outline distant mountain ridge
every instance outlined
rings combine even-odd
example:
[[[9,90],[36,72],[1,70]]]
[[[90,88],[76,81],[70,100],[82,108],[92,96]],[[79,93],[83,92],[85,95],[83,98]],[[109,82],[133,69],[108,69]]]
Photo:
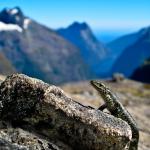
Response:
[[[131,76],[134,71],[142,62],[149,57],[150,57],[150,27],[149,27],[140,31],[139,33],[141,33],[141,37],[140,35],[136,42],[132,43],[132,45],[130,45],[126,48],[125,48],[121,54],[117,59],[113,66],[112,71],[113,72],[118,72],[122,73],[128,77]]]
[[[123,73],[126,77],[131,77],[133,73],[144,61],[146,59],[150,57],[150,27],[143,28],[137,32],[121,37],[113,41],[107,45],[105,45],[96,38],[88,24],[84,22],[83,23],[75,22],[70,25],[66,28],[61,28],[55,31],[45,26],[38,23],[32,19],[24,15],[22,11],[19,7],[16,7],[11,9],[3,9],[0,13],[0,73],[8,74],[14,72],[14,71],[23,73],[43,80],[50,83],[59,84],[66,82],[85,80],[93,78],[103,78],[112,76],[113,73],[118,72]]]
[[[107,44],[107,45],[110,49],[110,50],[114,52],[115,51],[114,55],[116,59],[123,51],[124,50],[128,47],[135,43],[135,42],[147,32],[147,29],[148,31],[150,27],[146,27],[144,28],[143,28],[136,32],[122,36],[118,38],[115,40],[114,40]]]
[[[125,50],[126,49],[135,43],[146,33],[149,28],[150,27],[146,27],[136,32],[122,36],[112,41],[106,45],[109,50],[109,55],[106,57],[105,61],[108,62],[108,68],[110,68],[110,70],[111,71],[107,72],[108,76],[111,76],[114,72],[115,74],[115,71],[119,72],[119,70],[115,70],[116,64],[117,63],[115,63],[120,56]],[[123,71],[122,73],[124,73]]]
[[[96,38],[92,32],[92,31],[87,23],[83,22],[84,23],[74,22],[66,28],[61,28],[56,31],[67,40],[69,41],[78,47],[80,50],[84,60],[89,66],[93,71],[94,72],[98,75],[106,69],[103,65],[103,59],[107,56],[108,52],[107,48],[99,41]]]
[[[47,82],[58,84],[65,82],[82,80],[91,78],[93,75],[88,67],[81,57],[80,50],[76,48],[73,44],[70,43],[51,29],[48,28],[25,16],[19,7],[14,7],[16,8],[2,10],[0,14],[0,50],[6,57],[16,69],[19,72],[25,73],[25,74],[39,78]]]

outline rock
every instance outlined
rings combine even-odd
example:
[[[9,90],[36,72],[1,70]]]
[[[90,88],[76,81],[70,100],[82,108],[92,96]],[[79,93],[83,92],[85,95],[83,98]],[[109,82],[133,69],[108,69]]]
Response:
[[[38,136],[32,133],[30,133],[22,129],[18,128],[14,128],[9,124],[7,122],[1,121],[0,128],[1,128],[0,133],[0,150],[3,148],[5,150],[7,146],[10,150],[43,150],[60,150],[56,145],[52,143],[47,140],[41,138],[39,134]],[[65,146],[64,149],[66,148]]]
[[[11,144],[13,143],[6,141],[8,140],[2,139],[0,137],[0,149],[3,150],[27,150],[25,147],[19,146],[15,144]]]
[[[113,74],[112,80],[115,82],[120,82],[124,80],[125,78],[123,74],[119,73],[114,73],[116,74]]]
[[[9,147],[10,149],[10,150],[14,149],[15,150],[29,150],[27,149],[36,150],[60,150],[56,145],[50,142],[45,139],[42,139],[40,135],[38,135],[38,136],[32,133],[30,133],[22,129],[18,128],[13,128],[9,123],[2,121],[0,123],[0,147],[1,145],[0,149],[3,145],[4,148]],[[65,150],[66,147],[63,146]]]
[[[120,101],[129,112],[136,122],[139,129],[140,135],[139,144],[138,150],[150,150],[150,111],[147,110],[150,110],[150,86],[147,84],[145,84],[131,80],[126,79],[122,82],[112,82],[112,80],[99,80],[102,82],[106,85],[113,91],[117,94],[116,95]],[[68,83],[60,87],[72,97],[82,104],[93,106],[94,108],[98,108],[99,106],[103,104],[103,102],[100,97],[99,93],[94,90],[90,85],[89,87],[89,83],[88,81],[86,82]],[[90,98],[89,96],[84,94],[84,92],[88,92],[87,91],[92,94]]]
[[[6,76],[0,74],[0,85],[1,83],[2,82],[5,80]]]
[[[98,150],[102,149],[109,150],[113,150],[128,149],[132,134],[130,127],[126,122],[120,119],[114,117],[110,115],[97,110],[86,107],[76,102],[69,97],[59,88],[45,83],[39,80],[26,76],[22,74],[14,74],[7,77],[5,81],[0,85],[1,116],[1,119],[7,121],[9,120],[13,126],[22,128],[25,130],[31,131],[48,139],[48,141],[60,141],[67,146],[73,149],[84,150],[82,149],[91,150]],[[60,144],[55,143],[56,148]]]

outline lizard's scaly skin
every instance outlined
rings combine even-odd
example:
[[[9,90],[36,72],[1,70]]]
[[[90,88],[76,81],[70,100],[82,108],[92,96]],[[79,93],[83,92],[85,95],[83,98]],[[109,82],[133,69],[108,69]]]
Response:
[[[136,123],[130,114],[119,101],[117,97],[111,92],[109,88],[108,88],[102,83],[98,81],[94,81],[96,80],[92,81],[91,80],[91,85],[99,92],[101,96],[104,100],[107,107],[106,107],[110,112],[112,115],[125,121],[130,125],[132,132],[132,139],[131,141],[129,150],[137,150],[138,148],[139,135],[139,131],[137,127]]]

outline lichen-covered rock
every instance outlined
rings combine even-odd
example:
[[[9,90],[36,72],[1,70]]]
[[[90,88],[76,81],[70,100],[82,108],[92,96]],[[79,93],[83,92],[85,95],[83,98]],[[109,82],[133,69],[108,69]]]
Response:
[[[16,144],[14,144],[4,139],[0,138],[0,149],[3,150],[27,150],[27,148],[23,146],[20,146]]]
[[[5,80],[6,76],[0,74],[0,83]]]
[[[15,128],[11,126],[8,122],[4,121],[0,121],[0,150],[7,150],[5,149],[12,150],[60,150],[60,148],[53,143],[48,141],[47,139],[43,139],[41,136],[36,134],[32,132],[32,133],[19,128]],[[67,147],[61,143],[60,144],[62,148],[63,146],[63,149],[69,148]],[[59,142],[58,140],[57,145]]]
[[[104,113],[98,110],[93,109],[84,106],[74,101],[65,94],[59,87],[51,86],[39,80],[31,78],[21,74],[15,74],[6,78],[6,79],[0,86],[1,118],[4,120],[11,120],[12,124],[23,128],[27,130],[32,129],[37,133],[46,137],[50,140],[61,141],[69,146],[73,149],[100,150],[119,150],[128,149],[128,148],[132,135],[130,127],[125,121]]]

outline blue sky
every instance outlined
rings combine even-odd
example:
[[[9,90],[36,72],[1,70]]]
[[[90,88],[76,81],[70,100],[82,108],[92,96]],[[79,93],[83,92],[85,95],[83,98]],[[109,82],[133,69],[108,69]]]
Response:
[[[89,23],[93,30],[104,30],[111,31],[120,30],[128,31],[132,30],[136,30],[142,27],[150,25],[150,0],[0,0],[0,10],[4,8],[5,7],[12,7],[17,6],[21,7],[21,8],[26,15],[38,21],[39,22],[52,28],[64,27],[70,24],[74,21],[85,22]]]

